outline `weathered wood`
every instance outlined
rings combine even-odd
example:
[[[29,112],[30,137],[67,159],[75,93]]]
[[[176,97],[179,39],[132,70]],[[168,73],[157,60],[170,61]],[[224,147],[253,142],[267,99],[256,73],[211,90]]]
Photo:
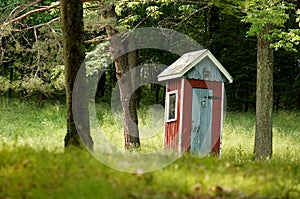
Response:
[[[224,82],[226,81],[226,77],[222,74],[221,73],[211,60],[207,57],[205,58],[184,75],[187,79],[195,79],[211,81]],[[208,76],[204,77],[203,75],[204,71],[208,71]]]
[[[222,83],[218,82],[213,82],[209,81],[209,82],[198,80],[191,79],[187,79],[184,87],[184,98],[183,107],[184,105],[183,116],[182,143],[182,151],[188,151],[191,141],[190,137],[192,129],[192,114],[193,109],[191,105],[193,96],[193,88],[197,88],[206,89],[212,90],[213,95],[218,99],[212,100],[212,125],[211,134],[212,132],[211,141],[211,152],[214,154],[220,154],[221,135],[222,125],[222,113],[223,109],[222,104],[223,100],[222,89]]]
[[[164,144],[165,148],[170,148],[180,153],[188,151],[202,156],[211,153],[211,154],[220,155],[221,149],[221,135],[224,106],[224,82],[233,82],[232,78],[226,70],[208,50],[202,50],[185,54],[177,60],[160,74],[157,78],[161,81],[167,81],[167,90],[168,92],[177,90],[178,95],[177,118],[176,120],[165,120],[165,139]],[[168,116],[168,111],[166,111],[166,119]],[[166,107],[168,110],[168,105],[166,102]]]
[[[202,155],[200,156],[206,155],[211,152],[212,147],[211,139],[212,141],[212,99],[207,98],[213,93],[213,90],[197,88],[193,88],[192,107],[192,119],[191,142],[191,152],[197,154]]]
[[[164,141],[164,145],[166,149],[171,149],[177,151],[178,149],[179,142],[179,138],[180,118],[180,114],[181,106],[180,108],[181,92],[181,80],[179,79],[173,79],[175,80],[170,80],[168,83],[167,89],[167,93],[171,91],[178,91],[177,98],[178,96],[177,103],[177,107],[176,105],[177,111],[176,121],[170,122],[165,121],[165,129],[166,129]]]

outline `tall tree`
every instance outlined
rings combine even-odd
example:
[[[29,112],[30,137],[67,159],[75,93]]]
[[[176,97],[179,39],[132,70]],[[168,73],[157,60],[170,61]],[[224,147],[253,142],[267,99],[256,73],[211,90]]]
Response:
[[[103,3],[103,7],[101,15],[108,22],[111,22],[106,25],[106,32],[110,41],[110,46],[114,60],[116,71],[116,75],[118,82],[120,93],[120,99],[123,111],[123,120],[125,147],[125,149],[138,148],[140,147],[140,143],[138,126],[137,121],[137,112],[136,108],[135,95],[131,96],[132,92],[132,79],[131,74],[127,73],[134,64],[135,60],[135,56],[133,52],[126,54],[128,46],[123,44],[122,39],[122,35],[114,36],[118,34],[118,30],[116,28],[116,16],[114,3],[109,2],[107,3]],[[128,45],[133,45],[132,43]]]
[[[267,34],[274,29],[274,26],[270,24],[266,24],[262,32],[257,35],[257,76],[256,99],[256,130],[255,134],[254,155],[256,159],[266,158],[270,158],[272,155],[272,123],[273,101],[273,82],[274,60],[274,50],[270,48],[271,41],[263,37],[263,35]]]
[[[267,159],[272,157],[272,123],[273,101],[273,82],[274,60],[274,51],[271,47],[271,40],[270,35],[277,27],[281,27],[289,17],[285,12],[288,8],[285,2],[274,0],[249,0],[245,2],[246,10],[246,16],[243,21],[251,23],[251,26],[248,35],[257,35],[257,75],[256,98],[256,128],[255,132],[254,155],[255,159]]]
[[[61,14],[61,18],[63,38],[63,48],[65,71],[66,96],[67,112],[67,133],[65,137],[65,147],[72,146],[80,146],[81,143],[79,135],[81,135],[86,146],[91,150],[93,149],[93,142],[90,133],[89,119],[88,108],[87,91],[85,81],[86,77],[85,72],[85,67],[82,67],[80,73],[78,73],[81,66],[83,62],[85,57],[85,53],[83,35],[83,8],[81,0],[61,0],[60,8]],[[81,81],[81,84],[76,92],[80,92],[82,96],[75,98],[77,99],[72,99],[73,92],[75,92],[74,87],[75,80],[77,72]],[[74,103],[78,113],[75,115],[71,108]],[[77,128],[76,127],[74,119],[76,116],[76,120]]]

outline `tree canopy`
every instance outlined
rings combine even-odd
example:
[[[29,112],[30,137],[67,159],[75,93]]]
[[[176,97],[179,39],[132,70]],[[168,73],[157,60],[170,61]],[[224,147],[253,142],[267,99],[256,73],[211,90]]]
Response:
[[[189,36],[201,44],[204,48],[208,48],[221,62],[234,78],[234,83],[227,86],[228,110],[255,110],[256,56],[256,38],[251,36],[257,33],[265,23],[277,23],[276,28],[265,37],[272,39],[271,47],[276,50],[274,60],[274,105],[276,109],[300,109],[299,72],[299,2],[291,0],[286,1],[264,0],[265,4],[261,4],[259,0],[249,0],[245,1],[233,0],[220,1],[216,0],[197,1],[179,0],[144,1],[115,1],[116,18],[103,19],[100,15],[104,4],[99,1],[84,2],[84,33],[85,47],[88,55],[99,44],[103,46],[107,42],[106,25],[110,24],[120,31],[150,26],[173,29]],[[41,102],[45,97],[62,98],[64,94],[64,84],[60,19],[58,6],[60,2],[54,1],[19,1],[1,1],[1,8],[2,14],[0,20],[1,27],[0,38],[0,80],[1,84],[0,95],[14,97],[34,97]],[[150,49],[138,51],[138,64],[159,62],[169,65],[178,57],[166,52]],[[102,84],[102,100],[109,102],[110,94],[116,81],[114,68],[110,65],[103,68],[106,72],[105,84]]]

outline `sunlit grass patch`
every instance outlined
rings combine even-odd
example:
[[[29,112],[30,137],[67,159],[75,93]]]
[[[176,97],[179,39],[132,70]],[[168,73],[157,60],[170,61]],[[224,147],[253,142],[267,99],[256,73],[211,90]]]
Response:
[[[251,113],[228,112],[224,120],[222,136],[222,157],[227,157],[233,158],[236,160],[242,160],[251,158],[253,150],[254,141],[255,127],[255,114]]]
[[[44,148],[51,150],[58,150],[63,148],[63,142],[64,136],[66,132],[66,111],[65,106],[57,103],[47,103],[42,107],[38,107],[34,102],[30,101],[24,101],[12,99],[2,99],[0,102],[0,112],[2,116],[0,119],[0,133],[1,137],[0,141],[0,145],[8,145],[14,147],[19,146],[23,146],[27,145],[31,147],[39,149]]]
[[[286,112],[288,111],[278,111],[280,112],[274,114],[273,121],[273,150],[274,152],[273,159],[282,159],[288,161],[300,161],[300,143],[299,145],[300,139],[300,112],[292,111]]]
[[[255,113],[228,112],[225,118],[223,130],[222,143],[222,153],[224,157],[228,156],[237,159],[235,160],[251,159],[253,152],[254,148],[255,128]],[[285,111],[280,111],[273,114],[273,159],[279,159],[277,158],[284,159],[290,161],[299,161],[300,147],[299,140],[300,142],[300,125],[298,121],[300,120],[300,113],[291,111],[289,116],[289,112]]]

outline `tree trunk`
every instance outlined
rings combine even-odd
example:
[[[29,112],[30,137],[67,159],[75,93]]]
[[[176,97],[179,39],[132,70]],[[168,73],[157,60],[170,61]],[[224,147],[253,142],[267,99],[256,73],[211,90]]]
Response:
[[[207,39],[208,43],[213,38],[213,34],[219,29],[219,12],[218,7],[217,7],[213,5],[211,6],[209,6],[206,13],[205,14],[205,19],[206,19],[205,23]]]
[[[4,74],[3,70],[4,72],[3,68],[4,68],[3,64],[4,54],[4,50],[2,46],[2,38],[4,37],[0,36],[0,76],[4,76]]]
[[[255,134],[254,155],[255,159],[266,159],[271,158],[272,154],[272,123],[273,101],[273,81],[274,59],[274,54],[273,49],[270,48],[270,41],[262,36],[266,34],[274,27],[271,25],[266,25],[264,31],[258,35],[257,39],[257,80],[256,103],[256,130]]]
[[[120,93],[120,99],[123,111],[124,131],[125,149],[136,148],[140,148],[140,143],[138,127],[137,125],[138,123],[136,107],[135,97],[131,95],[132,93],[132,79],[130,74],[126,74],[130,69],[128,57],[125,52],[129,46],[124,45],[122,41],[123,38],[120,36],[114,37],[113,41],[111,38],[119,32],[110,24],[106,25],[106,31],[110,42],[110,46],[113,56],[115,64],[116,70],[116,75],[118,82]],[[113,3],[108,3],[110,4],[104,5],[105,9],[102,10],[102,17],[105,19],[111,19],[116,17],[114,9]],[[136,55],[130,55],[130,64],[133,65],[135,61],[132,56]],[[121,55],[123,56],[116,56]]]
[[[14,78],[13,77],[14,73],[13,72],[13,66],[10,66],[10,74],[9,72],[10,76],[9,74],[10,78],[9,78],[11,85],[12,83]],[[12,89],[13,88],[9,87],[8,97],[11,98],[12,98]]]
[[[131,118],[134,123],[133,129],[132,129],[134,133],[133,143],[135,147],[140,147],[139,133],[138,126],[137,104],[137,97],[138,97],[136,93],[133,89],[137,87],[138,87],[139,81],[139,76],[138,71],[132,70],[135,66],[136,68],[136,51],[132,51],[127,53],[127,57],[128,67],[130,71],[131,69],[131,77],[130,75],[131,83],[131,90],[132,96],[130,96],[129,109]],[[134,41],[131,39],[129,39],[128,44],[128,48],[130,49],[134,49],[135,45],[135,41]]]
[[[85,72],[85,68],[79,73],[79,77],[82,81],[81,80],[82,84],[77,92],[83,92],[82,96],[73,101],[72,96],[76,76],[84,60],[85,54],[84,44],[83,39],[83,11],[82,2],[79,0],[61,0],[60,7],[62,27],[63,45],[63,49],[65,72],[66,95],[67,115],[67,133],[65,137],[65,147],[72,146],[81,146],[81,141],[79,135],[80,134],[85,144],[91,151],[93,147],[93,142],[90,133],[89,119],[88,108],[88,101],[86,97],[87,96],[85,87],[86,87],[85,81],[86,77]],[[72,103],[76,103],[76,107],[81,116],[76,115],[77,120],[76,123],[78,128],[76,129],[74,118],[74,114],[72,110]]]
[[[160,103],[159,99],[160,85],[158,84],[156,84],[156,88],[155,91],[156,89],[155,94],[156,104],[159,104]]]

